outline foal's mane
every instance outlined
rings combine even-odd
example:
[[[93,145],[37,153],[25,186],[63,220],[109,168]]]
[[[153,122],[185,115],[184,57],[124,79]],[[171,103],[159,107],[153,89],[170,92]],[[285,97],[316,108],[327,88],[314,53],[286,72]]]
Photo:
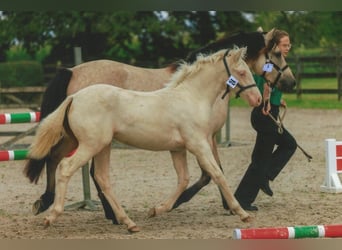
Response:
[[[172,88],[177,86],[183,82],[187,78],[191,75],[195,74],[201,70],[203,66],[209,63],[215,63],[221,60],[223,60],[224,55],[227,50],[226,49],[222,49],[212,54],[206,55],[201,53],[197,55],[196,59],[197,60],[192,63],[191,63],[184,61],[181,62],[180,65],[177,70],[172,76],[169,82],[166,86],[169,88]],[[235,47],[232,51],[238,50],[240,48]],[[223,66],[223,61],[222,64]]]

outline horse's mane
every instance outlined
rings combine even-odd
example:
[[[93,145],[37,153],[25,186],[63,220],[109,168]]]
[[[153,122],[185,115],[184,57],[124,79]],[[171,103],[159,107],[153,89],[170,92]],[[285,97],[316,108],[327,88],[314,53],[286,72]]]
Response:
[[[197,55],[202,54],[210,54],[222,49],[227,49],[235,47],[233,46],[243,47],[247,47],[246,58],[244,58],[248,61],[253,61],[257,59],[261,53],[266,53],[272,50],[275,43],[274,39],[269,40],[267,46],[265,43],[265,39],[264,35],[268,32],[245,32],[241,31],[230,36],[226,36],[214,42],[208,44],[200,48],[189,53],[184,60],[179,60],[167,66],[174,72],[181,66],[182,62],[192,63],[196,61]]]
[[[215,63],[221,60],[223,60],[224,55],[227,50],[226,49],[222,49],[212,54],[207,55],[203,53],[201,53],[197,54],[196,60],[194,62],[190,63],[186,61],[185,60],[181,62],[177,70],[172,76],[168,84],[165,85],[169,88],[172,88],[177,86],[183,82],[184,82],[184,79],[198,72],[202,69],[203,65],[210,63]],[[237,50],[240,48],[234,47],[233,51]]]
[[[244,32],[240,32],[234,34],[230,36],[225,37],[209,44],[203,47],[189,53],[185,60],[186,62],[191,63],[195,61],[199,53],[209,54],[217,51],[223,49],[227,49],[235,47],[233,46],[243,47],[247,47],[246,60],[253,60],[257,58],[262,50],[265,46],[264,34],[259,32],[250,32],[248,33]]]

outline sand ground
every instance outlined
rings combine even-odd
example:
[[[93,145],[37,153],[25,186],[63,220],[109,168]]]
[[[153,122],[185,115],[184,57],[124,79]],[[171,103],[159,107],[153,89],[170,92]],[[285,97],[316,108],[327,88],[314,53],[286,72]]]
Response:
[[[136,149],[112,149],[110,178],[114,190],[129,216],[134,220],[141,229],[140,233],[130,234],[123,225],[114,225],[104,218],[102,207],[98,206],[96,211],[82,210],[65,211],[51,227],[44,229],[43,222],[46,212],[36,216],[31,213],[32,204],[45,190],[45,173],[37,185],[31,184],[22,174],[24,161],[0,162],[0,239],[167,239],[231,239],[235,228],[292,226],[299,225],[342,224],[342,216],[339,206],[342,201],[342,194],[323,193],[319,190],[325,179],[325,138],[332,138],[342,141],[342,111],[330,110],[289,109],[285,119],[285,125],[292,133],[300,145],[314,157],[309,163],[299,149],[279,176],[271,185],[275,195],[271,198],[260,192],[255,203],[259,208],[259,212],[252,212],[253,221],[249,223],[242,223],[238,216],[232,216],[222,207],[218,190],[213,182],[204,188],[189,202],[168,213],[152,218],[146,218],[149,209],[161,202],[169,195],[176,185],[176,175],[168,152],[153,152]],[[232,190],[236,188],[249,163],[252,150],[254,145],[255,133],[249,122],[250,108],[235,108],[231,108],[231,147],[220,147],[219,152],[225,175]],[[66,204],[73,204],[83,200],[81,170],[69,182]],[[189,153],[188,161],[192,184],[201,175],[194,157]],[[19,124],[17,125],[1,125],[0,131],[25,131],[35,124]],[[30,135],[16,142],[16,147],[29,144],[32,139]],[[91,184],[91,197],[96,205],[98,200],[94,185]],[[10,136],[1,136],[0,144],[10,139]],[[2,110],[1,112],[17,112],[18,110]]]

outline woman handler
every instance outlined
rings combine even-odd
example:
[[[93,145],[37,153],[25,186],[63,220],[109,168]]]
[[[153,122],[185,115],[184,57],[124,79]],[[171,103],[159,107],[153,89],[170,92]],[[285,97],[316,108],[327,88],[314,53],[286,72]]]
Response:
[[[255,200],[260,189],[269,196],[274,195],[269,185],[269,180],[273,181],[281,171],[294,153],[297,147],[297,143],[291,134],[284,128],[282,133],[279,133],[277,124],[272,119],[269,114],[276,118],[278,117],[280,105],[286,107],[286,103],[282,98],[282,92],[275,87],[271,88],[261,76],[254,76],[255,80],[261,93],[263,93],[263,102],[260,106],[253,109],[251,115],[251,124],[257,133],[256,140],[250,164],[235,193],[236,198],[244,209],[250,211],[256,211],[259,209],[252,204]],[[291,47],[290,39],[287,32],[280,30],[275,30],[274,36],[275,42],[283,56],[286,57]]]

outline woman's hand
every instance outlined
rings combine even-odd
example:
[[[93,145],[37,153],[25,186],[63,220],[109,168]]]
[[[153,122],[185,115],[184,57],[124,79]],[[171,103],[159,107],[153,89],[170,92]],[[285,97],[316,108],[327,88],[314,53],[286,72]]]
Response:
[[[264,106],[262,110],[262,112],[264,115],[268,115],[271,109],[271,107],[269,99],[265,100],[264,101]]]
[[[285,100],[283,99],[281,99],[281,101],[280,106],[286,108],[287,106],[287,104]]]

